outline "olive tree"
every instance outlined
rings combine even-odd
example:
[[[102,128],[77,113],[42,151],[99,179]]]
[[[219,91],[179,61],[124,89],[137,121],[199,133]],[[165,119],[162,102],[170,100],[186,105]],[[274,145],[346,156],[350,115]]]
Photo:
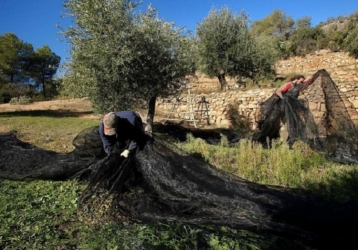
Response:
[[[255,38],[255,42],[254,45],[256,49],[252,56],[253,66],[254,66],[252,78],[255,83],[263,79],[272,79],[276,74],[274,69],[274,65],[281,57],[281,50],[279,40],[277,37],[262,35]]]
[[[241,12],[236,15],[227,7],[224,7],[220,9],[212,9],[204,20],[199,23],[196,28],[196,34],[199,58],[199,66],[201,71],[211,77],[217,77],[221,85],[221,89],[225,89],[227,86],[226,76],[234,77],[239,75],[252,77],[253,72],[255,67],[253,57],[256,53],[255,48],[255,43],[253,38],[250,34],[248,27],[248,17],[245,13]]]
[[[76,25],[63,31],[71,46],[71,52],[72,60],[69,65],[71,77],[75,78],[78,89],[87,93],[97,111],[104,112],[137,107],[143,103],[148,107],[148,122],[152,123],[155,110],[155,101],[158,96],[166,93],[170,84],[195,71],[192,42],[188,33],[181,28],[176,28],[173,23],[166,22],[158,17],[158,13],[151,6],[144,14],[137,11],[139,3],[131,0],[91,0],[87,1],[73,0],[68,0],[63,4]]]

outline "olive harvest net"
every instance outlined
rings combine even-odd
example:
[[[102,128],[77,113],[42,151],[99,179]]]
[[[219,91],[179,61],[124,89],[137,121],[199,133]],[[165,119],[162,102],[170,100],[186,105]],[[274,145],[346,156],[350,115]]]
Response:
[[[237,230],[242,230],[278,236],[286,239],[306,241],[316,247],[325,247],[329,245],[336,244],[341,246],[346,244],[355,245],[355,237],[353,232],[349,229],[349,225],[358,222],[358,215],[356,215],[357,204],[330,203],[321,198],[302,191],[298,192],[294,189],[257,184],[222,171],[209,164],[191,156],[172,145],[168,145],[164,140],[156,139],[145,146],[143,150],[124,158],[116,152],[92,165],[90,173],[82,172],[78,178],[88,178],[88,184],[78,201],[78,214],[85,221],[96,224],[105,221],[132,221],[146,223],[168,222],[173,221],[203,227],[210,225],[215,226],[224,226]],[[341,237],[345,236],[342,244]]]

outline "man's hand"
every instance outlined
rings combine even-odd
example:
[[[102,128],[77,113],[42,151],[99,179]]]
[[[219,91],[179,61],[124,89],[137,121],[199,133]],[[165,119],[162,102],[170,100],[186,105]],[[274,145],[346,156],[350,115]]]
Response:
[[[127,150],[124,150],[121,154],[121,156],[125,157],[126,158],[127,158],[130,152],[130,151],[126,149]]]

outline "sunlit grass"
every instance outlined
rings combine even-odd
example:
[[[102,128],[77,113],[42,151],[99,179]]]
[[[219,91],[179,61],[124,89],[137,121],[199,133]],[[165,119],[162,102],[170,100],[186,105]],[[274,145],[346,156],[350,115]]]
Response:
[[[358,195],[355,194],[358,189],[358,166],[341,165],[328,160],[322,155],[310,149],[309,146],[301,142],[296,142],[292,150],[289,149],[288,145],[277,141],[274,142],[271,149],[265,149],[259,144],[255,144],[248,140],[241,140],[235,145],[229,146],[226,138],[224,136],[219,145],[211,145],[202,140],[189,135],[186,142],[177,145],[192,154],[201,158],[219,168],[225,170],[245,179],[262,184],[273,185],[295,188],[301,188],[314,191],[332,199],[341,200],[358,199]]]
[[[97,119],[93,119],[73,117],[59,117],[37,116],[14,116],[10,117],[6,116],[0,116],[0,133],[2,132],[17,131],[17,137],[21,140],[28,142],[37,146],[38,147],[59,152],[69,152],[74,149],[72,142],[73,138],[82,130],[89,127],[99,125],[99,121]]]

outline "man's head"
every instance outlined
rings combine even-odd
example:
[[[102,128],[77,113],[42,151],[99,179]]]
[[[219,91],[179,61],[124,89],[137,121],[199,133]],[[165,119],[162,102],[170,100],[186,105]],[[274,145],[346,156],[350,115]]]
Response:
[[[116,133],[116,116],[114,112],[109,112],[111,113],[106,114],[103,119],[104,130],[104,134],[110,136],[115,135]]]

